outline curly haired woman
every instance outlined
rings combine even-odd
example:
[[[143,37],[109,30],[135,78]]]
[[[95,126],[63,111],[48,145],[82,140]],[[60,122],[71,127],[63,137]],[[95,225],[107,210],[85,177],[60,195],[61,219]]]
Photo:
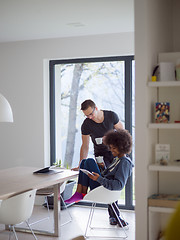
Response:
[[[95,160],[91,158],[83,159],[80,165],[80,169],[85,169],[93,173],[87,175],[80,170],[79,175],[78,181],[77,190],[73,196],[69,199],[64,202],[68,203],[77,202],[83,199],[88,190],[88,186],[91,190],[101,185],[110,190],[122,190],[126,184],[127,181],[132,172],[133,163],[127,154],[131,153],[132,143],[132,138],[128,131],[124,129],[119,129],[115,131],[110,131],[105,135],[104,142],[109,148],[112,153],[114,157],[113,161],[106,169],[104,163],[97,164]],[[109,220],[111,225],[117,225],[118,221],[110,205],[109,204],[108,211],[110,216]],[[113,205],[118,215],[123,226],[125,226],[129,223],[124,222],[120,217],[116,201]]]

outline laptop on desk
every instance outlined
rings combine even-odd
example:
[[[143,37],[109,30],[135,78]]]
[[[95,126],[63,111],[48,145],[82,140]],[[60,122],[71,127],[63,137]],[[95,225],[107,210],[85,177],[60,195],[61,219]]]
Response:
[[[51,166],[43,168],[42,168],[38,170],[33,172],[33,174],[54,174],[61,173],[64,171],[62,170],[51,169],[50,170]]]

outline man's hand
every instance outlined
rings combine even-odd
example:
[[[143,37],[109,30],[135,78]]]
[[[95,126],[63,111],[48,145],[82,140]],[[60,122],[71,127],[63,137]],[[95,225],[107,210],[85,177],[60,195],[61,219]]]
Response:
[[[79,171],[79,167],[75,167],[75,168],[70,169],[74,171]]]
[[[99,179],[99,174],[94,172],[92,172],[93,175],[88,174],[88,177],[95,181],[97,181],[98,177]]]

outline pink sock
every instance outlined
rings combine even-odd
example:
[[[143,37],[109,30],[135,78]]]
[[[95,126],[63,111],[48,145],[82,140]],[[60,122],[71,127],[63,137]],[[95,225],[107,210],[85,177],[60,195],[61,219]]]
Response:
[[[70,198],[66,200],[65,199],[65,203],[69,203],[68,204],[72,203],[77,202],[83,199],[83,197],[82,193],[76,192],[75,193],[71,198]]]

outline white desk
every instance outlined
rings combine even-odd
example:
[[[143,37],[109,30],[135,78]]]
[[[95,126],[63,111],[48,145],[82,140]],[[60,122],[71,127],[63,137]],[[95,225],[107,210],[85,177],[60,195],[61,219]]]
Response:
[[[14,167],[16,168],[12,168],[1,170],[0,171],[0,200],[7,199],[7,198],[24,191],[26,191],[30,189],[39,189],[51,186],[55,187],[54,188],[54,232],[40,231],[36,231],[35,229],[35,233],[39,234],[43,234],[49,236],[54,236],[58,237],[60,234],[60,225],[59,220],[60,204],[58,204],[58,198],[60,186],[63,182],[77,177],[78,175],[78,171],[73,171],[65,169],[61,173],[53,174],[33,174],[34,171],[38,170],[37,168],[27,167]]]

